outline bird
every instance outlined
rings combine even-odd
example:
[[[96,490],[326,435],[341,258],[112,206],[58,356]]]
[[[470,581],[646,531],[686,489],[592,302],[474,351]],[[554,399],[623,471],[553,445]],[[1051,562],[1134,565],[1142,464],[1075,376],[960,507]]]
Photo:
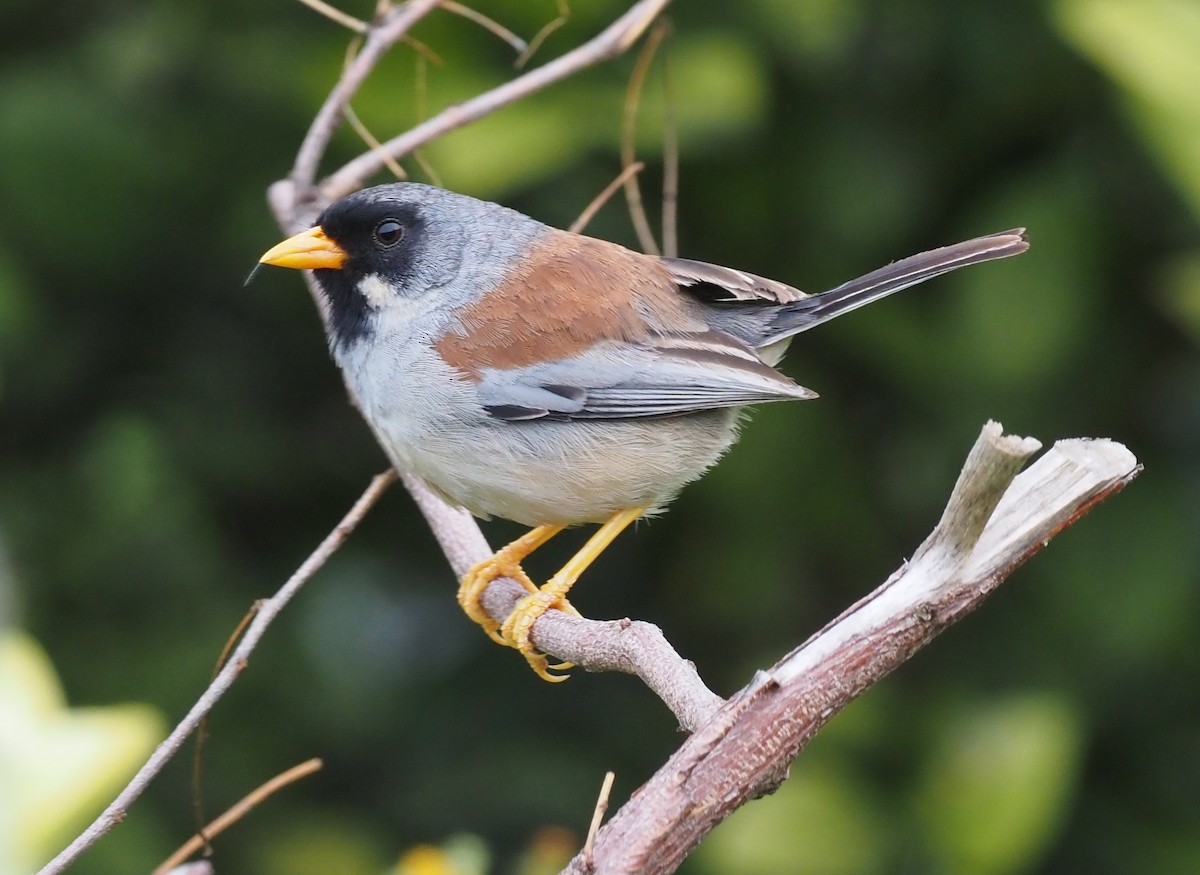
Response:
[[[684,258],[647,255],[607,241],[555,228],[507,207],[425,184],[398,182],[363,189],[328,205],[310,227],[266,251],[259,264],[311,270],[320,298],[329,348],[366,420],[394,465],[422,481],[444,500],[483,519],[502,517],[531,529],[467,572],[459,583],[458,602],[494,641],[521,651],[536,675],[553,682],[566,678],[531,642],[532,627],[552,607],[580,616],[566,597],[577,579],[618,534],[640,517],[661,513],[686,484],[700,477],[734,444],[745,407],[818,396],[775,368],[797,333],[954,269],[1023,253],[1029,246],[1023,227],[911,255],[816,295],[742,270]],[[521,567],[531,553],[567,527],[593,523],[600,527],[565,566],[539,587]],[[483,611],[479,597],[499,577],[513,578],[528,591],[502,624]]]

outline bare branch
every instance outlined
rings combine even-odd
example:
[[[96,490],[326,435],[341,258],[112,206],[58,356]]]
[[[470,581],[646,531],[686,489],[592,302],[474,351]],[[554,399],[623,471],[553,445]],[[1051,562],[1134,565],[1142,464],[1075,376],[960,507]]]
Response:
[[[1103,440],[1061,440],[1024,474],[1014,475],[1039,445],[1033,440],[1002,436],[999,424],[988,423],[972,451],[939,524],[914,557],[878,589],[737,693],[649,779],[597,834],[590,865],[581,853],[564,873],[620,872],[653,875],[672,872],[704,835],[745,802],[777,787],[794,757],[834,714],[947,628],[979,605],[1010,573],[1098,502],[1121,490],[1141,470],[1134,456],[1120,444]]]
[[[383,144],[384,153],[398,159],[452,130],[459,128],[578,72],[624,52],[641,36],[670,0],[640,0],[599,35],[560,57],[459,105],[449,107],[424,122]],[[320,186],[321,199],[328,203],[354,191],[383,167],[379,152],[370,152],[352,160],[327,178]],[[363,55],[371,47],[370,34]],[[292,181],[297,182],[302,178],[293,172]],[[430,0],[430,5],[437,5],[438,0]]]
[[[363,48],[343,73],[315,117],[299,150],[289,178],[296,191],[306,193],[310,190],[315,179],[319,163],[334,132],[340,123],[346,106],[385,53],[411,29],[419,20],[439,6],[441,0],[412,0],[389,10],[366,30]],[[380,156],[380,163],[376,170],[384,167]],[[402,155],[391,155],[398,159]]]
[[[693,664],[678,654],[656,625],[628,619],[601,621],[577,617],[553,609],[535,623],[532,639],[538,649],[590,672],[618,672],[636,675],[668,706],[684,731],[695,731],[705,724],[723,703],[722,699],[707,688]],[[528,593],[514,581],[502,579],[492,583],[480,601],[488,615],[501,622],[511,613],[517,601]]]
[[[261,602],[258,612],[227,663],[181,721],[159,746],[124,789],[93,823],[65,849],[39,871],[36,875],[57,875],[74,862],[80,855],[125,818],[128,809],[144,791],[151,781],[174,756],[203,719],[233,684],[248,664],[248,658],[275,617],[300,589],[342,545],[365,515],[397,477],[393,470],[376,477],[339,523],[272,597]]]

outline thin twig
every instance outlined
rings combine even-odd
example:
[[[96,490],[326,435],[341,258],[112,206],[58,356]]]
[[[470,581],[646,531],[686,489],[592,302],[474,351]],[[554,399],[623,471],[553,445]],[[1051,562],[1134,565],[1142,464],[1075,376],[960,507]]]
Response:
[[[128,808],[136,801],[152,780],[173,757],[199,724],[234,683],[248,663],[248,658],[271,623],[290,600],[342,545],[365,515],[398,476],[392,469],[375,477],[346,515],[272,597],[263,601],[260,610],[226,665],[179,723],[109,806],[65,849],[40,870],[37,875],[55,875],[62,872],[99,839],[125,818]]]
[[[418,56],[417,61],[414,82],[416,117],[419,123],[427,117],[428,95],[428,72],[429,64],[424,57]],[[412,154],[414,160],[420,169],[433,184],[441,186],[442,182],[440,176],[432,165],[427,159],[422,149],[415,149]]]
[[[205,826],[178,849],[153,871],[152,875],[163,875],[206,846],[210,839],[214,838],[267,798],[286,786],[307,777],[322,768],[323,764],[319,758],[313,758],[291,768],[264,783]]]
[[[439,6],[440,0],[412,0],[388,10],[366,30],[363,48],[344,72],[317,113],[298,151],[289,179],[299,192],[308,193],[315,179],[319,163],[335,130],[343,117],[345,108],[383,55],[421,19]],[[399,160],[403,155],[387,152],[380,155],[380,150],[371,150],[378,162],[376,171],[384,166],[384,154]]]
[[[678,123],[672,69],[671,41],[668,37],[663,47],[663,84],[664,106],[663,157],[662,231],[664,254],[669,257],[678,257],[678,227],[677,222],[680,158],[678,136]]]
[[[406,33],[399,41],[408,47],[413,49],[419,57],[427,61],[432,65],[440,67],[445,66],[445,60],[426,43],[413,37]]]
[[[351,127],[372,150],[381,149],[380,143],[361,120],[348,102],[343,110],[343,114]],[[361,39],[354,39],[348,43],[343,64],[343,76],[350,67],[361,46]],[[402,180],[407,178],[407,174],[399,163],[387,156],[383,156],[387,167],[395,177]],[[404,39],[417,44],[418,56],[420,59],[422,50],[431,51],[423,44],[412,40],[406,35]]]
[[[637,162],[627,166],[590,202],[570,226],[568,230],[574,233],[581,233],[599,211],[621,187],[630,176],[640,172],[644,167],[643,162]]]
[[[441,0],[441,7],[447,11],[465,18],[482,27],[509,45],[521,57],[528,49],[528,44],[513,32],[489,17],[472,8],[451,0]]]
[[[371,27],[368,23],[346,13],[322,0],[298,0],[303,4],[333,21],[359,34],[365,33]]]
[[[628,167],[636,161],[636,136],[638,111],[648,72],[658,47],[666,36],[666,29],[661,21],[651,32],[638,56],[626,90],[623,114],[620,154],[623,167]],[[626,179],[624,189],[632,223],[643,251],[651,255],[658,255],[660,251],[646,214],[638,179],[631,176]]]
[[[556,0],[558,16],[542,27],[529,42],[527,48],[514,62],[514,69],[522,70],[528,62],[534,55],[549,36],[566,24],[570,17],[570,10],[567,0]]]
[[[383,143],[384,152],[398,159],[444,134],[480,119],[503,107],[575,74],[582,70],[625,52],[646,30],[671,0],[639,0],[627,12],[594,38],[567,53],[504,84],[457,105],[446,108],[425,122]],[[324,202],[332,202],[352,192],[382,167],[379,153],[373,152],[357,157],[326,178],[320,185],[320,199]],[[303,181],[294,174],[293,182]],[[371,35],[364,53],[371,44]],[[426,0],[433,5],[438,0]],[[415,4],[422,0],[411,0]]]
[[[382,147],[380,141],[375,137],[361,120],[351,106],[347,105],[342,112],[352,128],[371,150],[381,150],[381,158],[387,168],[397,179],[404,180],[408,178],[408,174],[398,162],[390,156],[382,153]]]
[[[413,159],[421,171],[426,177],[430,183],[441,188],[443,183],[440,175],[425,155],[423,150],[415,150],[413,153]]]
[[[207,845],[207,839],[203,826],[205,819],[202,788],[202,779],[205,747],[208,736],[208,714],[201,718],[197,728],[192,763],[191,789],[193,813],[199,837]],[[243,635],[249,624],[261,609],[263,601],[258,599],[243,616],[227,640],[215,663],[210,678],[210,682],[215,679],[227,662],[229,655]]]
[[[590,868],[594,865],[593,852],[595,837],[603,821],[604,815],[608,809],[611,792],[615,778],[615,772],[607,771],[593,812],[593,814],[582,850],[582,855],[586,866]]]

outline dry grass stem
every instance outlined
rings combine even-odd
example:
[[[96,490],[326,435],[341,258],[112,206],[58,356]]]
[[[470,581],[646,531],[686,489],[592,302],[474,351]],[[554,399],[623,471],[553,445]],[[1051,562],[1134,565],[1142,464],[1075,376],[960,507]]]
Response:
[[[593,866],[593,852],[595,837],[603,821],[604,816],[608,809],[611,792],[615,778],[615,772],[609,770],[605,776],[593,813],[586,838],[583,846],[582,853],[586,865]]]
[[[570,16],[570,9],[567,0],[556,0],[558,13],[556,17],[541,28],[529,42],[526,49],[514,62],[514,68],[521,71],[549,36],[566,24]]]
[[[352,16],[321,0],[298,0],[303,4],[329,19],[359,34],[365,33],[370,25],[366,22]]]
[[[666,35],[666,28],[660,22],[650,33],[638,56],[627,87],[624,108],[620,151],[622,166],[629,167],[636,162],[636,142],[637,120],[641,99],[650,67],[657,50]],[[625,181],[624,189],[632,223],[643,251],[651,255],[658,255],[661,251],[655,239],[646,214],[637,176],[628,176]]]
[[[201,849],[206,848],[209,840],[215,837],[242,818],[252,809],[277,791],[318,771],[324,765],[319,758],[313,758],[291,768],[264,783],[216,818],[186,842],[153,871],[152,875],[164,875]]]
[[[206,840],[202,825],[205,820],[202,789],[202,779],[205,748],[208,736],[208,714],[200,720],[197,730],[192,762],[191,790],[193,814],[199,838]],[[210,682],[215,679],[226,664],[230,654],[253,619],[261,609],[263,601],[258,599],[245,613],[227,640],[214,665],[213,671],[210,676]]]
[[[679,255],[677,218],[678,212],[679,168],[680,158],[678,136],[678,123],[672,71],[671,43],[668,38],[663,45],[663,82],[664,104],[663,161],[662,224],[663,253],[670,258]]]
[[[441,5],[443,9],[473,22],[482,27],[509,45],[520,56],[527,52],[529,47],[527,43],[510,30],[484,14],[472,8],[451,0],[441,0]]]
[[[643,162],[635,162],[622,170],[585,208],[567,230],[576,233],[581,233],[599,211],[621,187],[630,176],[640,172],[644,167]]]
[[[379,150],[381,159],[387,168],[397,179],[406,180],[409,176],[404,169],[395,159],[383,152],[382,145],[361,120],[351,106],[347,105],[343,111],[344,116],[351,127],[372,151]]]

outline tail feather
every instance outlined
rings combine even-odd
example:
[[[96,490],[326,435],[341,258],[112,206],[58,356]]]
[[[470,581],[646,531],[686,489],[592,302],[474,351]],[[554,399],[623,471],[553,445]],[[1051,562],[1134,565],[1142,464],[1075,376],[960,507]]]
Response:
[[[822,293],[786,304],[778,308],[763,339],[762,346],[773,344],[834,318],[911,286],[962,267],[1020,254],[1030,247],[1023,227],[1013,230],[981,237],[904,258]]]

